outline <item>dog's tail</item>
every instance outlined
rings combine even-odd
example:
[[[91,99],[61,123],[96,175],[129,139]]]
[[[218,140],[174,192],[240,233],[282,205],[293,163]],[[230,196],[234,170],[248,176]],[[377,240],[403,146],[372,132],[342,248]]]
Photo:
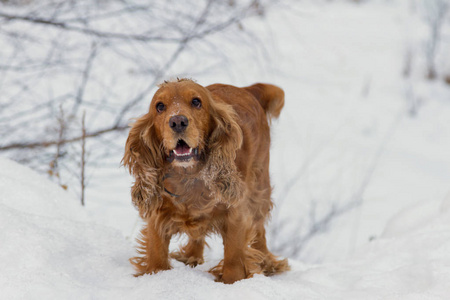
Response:
[[[258,83],[244,88],[244,89],[251,93],[259,102],[267,115],[269,120],[273,118],[278,118],[281,111],[284,105],[284,91],[280,88],[274,85]]]

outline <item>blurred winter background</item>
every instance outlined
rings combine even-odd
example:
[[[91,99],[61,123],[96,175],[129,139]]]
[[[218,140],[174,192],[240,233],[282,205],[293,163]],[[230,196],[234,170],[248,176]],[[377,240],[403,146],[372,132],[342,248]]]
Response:
[[[268,229],[270,247],[274,253],[307,263],[324,263],[351,257],[359,247],[388,234],[404,231],[421,220],[421,205],[430,204],[434,207],[450,202],[450,0],[248,0],[225,0],[179,1],[169,0],[0,0],[0,156],[30,167],[66,189],[86,212],[90,221],[119,230],[132,244],[140,222],[129,195],[132,179],[120,165],[129,124],[133,118],[145,113],[158,83],[170,78],[189,77],[204,85],[219,82],[242,86],[261,81],[276,84],[286,91],[286,104],[279,119],[272,127],[271,170],[275,208]],[[410,225],[398,216],[413,215]],[[211,251],[221,252],[213,246]]]

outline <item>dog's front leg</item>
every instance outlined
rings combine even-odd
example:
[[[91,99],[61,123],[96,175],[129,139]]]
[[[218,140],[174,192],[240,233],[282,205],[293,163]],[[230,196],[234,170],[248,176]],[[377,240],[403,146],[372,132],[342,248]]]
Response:
[[[250,226],[249,221],[245,219],[241,211],[234,209],[229,213],[223,233],[224,253],[223,267],[221,281],[228,284],[247,278],[246,263],[246,249],[248,242],[248,235]]]
[[[147,220],[147,224],[141,231],[141,237],[138,241],[139,245],[138,252],[144,256],[131,258],[130,260],[138,272],[136,276],[156,273],[163,270],[167,270],[171,268],[169,261],[169,252],[170,236],[159,232],[158,224],[156,221],[157,217],[156,214],[152,214]]]

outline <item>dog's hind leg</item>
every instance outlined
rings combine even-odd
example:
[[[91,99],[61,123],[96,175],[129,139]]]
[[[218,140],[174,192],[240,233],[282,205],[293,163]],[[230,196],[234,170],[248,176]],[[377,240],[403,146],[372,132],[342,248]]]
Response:
[[[264,275],[269,276],[281,273],[290,270],[287,259],[280,260],[268,250],[266,241],[264,223],[262,222],[256,225],[256,235],[255,239],[252,244],[252,248],[258,250],[264,254],[264,257],[261,263],[261,267]]]
[[[205,237],[200,237],[202,238],[196,239],[190,238],[187,244],[179,249],[179,251],[174,252],[170,254],[170,257],[175,259],[191,267],[194,267],[204,262],[203,256],[203,252],[205,244]]]

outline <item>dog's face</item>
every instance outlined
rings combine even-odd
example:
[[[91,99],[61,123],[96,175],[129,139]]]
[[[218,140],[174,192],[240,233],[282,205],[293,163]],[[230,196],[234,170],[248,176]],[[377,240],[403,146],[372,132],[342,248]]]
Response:
[[[150,115],[152,115],[154,122],[156,136],[162,144],[164,153],[167,161],[178,167],[193,167],[199,159],[202,152],[204,151],[207,138],[210,133],[210,105],[211,97],[208,90],[201,86],[191,81],[186,80],[181,82],[174,83],[170,82],[163,84],[153,97],[150,107]]]

